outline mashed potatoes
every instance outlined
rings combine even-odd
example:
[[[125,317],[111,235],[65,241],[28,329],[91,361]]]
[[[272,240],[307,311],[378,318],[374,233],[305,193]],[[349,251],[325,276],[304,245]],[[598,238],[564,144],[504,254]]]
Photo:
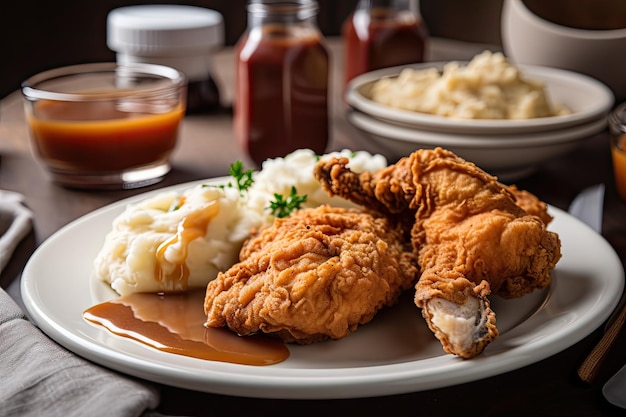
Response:
[[[218,271],[228,267],[235,261],[237,252],[248,233],[248,227],[241,219],[247,219],[252,225],[257,221],[254,216],[248,216],[247,210],[240,200],[239,193],[234,189],[205,186],[197,186],[187,190],[181,195],[173,191],[161,193],[138,203],[129,205],[123,213],[114,220],[112,229],[106,237],[102,248],[95,260],[94,265],[96,276],[109,284],[120,296],[136,292],[155,292],[180,291],[205,286],[209,277],[215,277]]]
[[[313,176],[313,168],[319,157],[309,150],[299,150],[283,158],[267,160],[256,175],[254,184],[244,193],[233,187],[221,187],[214,185],[197,185],[181,192],[167,191],[130,205],[113,221],[112,228],[94,262],[94,268],[97,278],[109,284],[120,296],[138,292],[165,292],[182,291],[193,288],[203,288],[223,270],[227,269],[238,260],[238,254],[243,242],[249,235],[251,229],[272,222],[274,218],[267,208],[276,194],[290,195],[291,187],[295,186],[299,195],[308,195],[304,207],[311,207],[326,203],[337,205],[349,205],[347,201],[329,197]],[[357,171],[376,170],[388,165],[384,157],[363,152],[342,151],[321,156],[344,156],[350,159],[350,166]]]
[[[338,197],[331,198],[321,187],[313,175],[313,170],[320,157],[310,150],[302,148],[282,158],[270,159],[263,162],[261,170],[255,178],[255,182],[248,192],[247,203],[252,210],[264,214],[266,223],[273,221],[273,217],[265,208],[274,197],[274,193],[289,195],[292,186],[295,186],[299,195],[307,195],[307,200],[301,207],[316,207],[322,204],[330,204],[336,206],[355,206],[350,202]],[[320,158],[343,157],[350,159],[350,166],[355,172],[374,171],[387,166],[387,161],[383,155],[372,155],[364,151],[354,152],[347,150],[325,154]]]
[[[442,72],[434,68],[419,70],[408,68],[403,70],[397,77],[381,79],[374,84],[371,91],[371,100],[396,108],[453,118],[472,119],[526,119],[570,113],[566,108],[553,106],[549,101],[543,84],[537,81],[527,79],[518,68],[508,62],[502,54],[485,51],[472,59],[465,67],[456,62],[451,62],[445,65]]]

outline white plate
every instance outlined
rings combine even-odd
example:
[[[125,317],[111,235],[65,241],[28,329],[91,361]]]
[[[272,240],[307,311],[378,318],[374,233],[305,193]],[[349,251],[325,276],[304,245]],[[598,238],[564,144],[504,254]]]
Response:
[[[387,68],[366,73],[357,77],[350,82],[346,91],[346,100],[349,105],[373,117],[389,122],[421,129],[434,131],[484,135],[493,134],[526,133],[560,129],[577,125],[605,116],[614,104],[614,97],[610,89],[602,83],[586,75],[560,69],[536,66],[517,65],[526,77],[544,82],[548,97],[553,103],[565,105],[573,110],[573,114],[551,117],[516,120],[457,119],[393,108],[373,101],[369,92],[372,84],[382,77],[394,77],[404,68],[408,67],[417,69],[436,68],[441,69],[447,62],[430,62],[421,64],[416,64]]]
[[[486,348],[483,354],[471,360],[464,360],[445,354],[424,323],[418,310],[411,302],[411,294],[398,306],[381,312],[373,321],[340,341],[290,347],[291,355],[285,362],[268,366],[251,366],[207,361],[156,351],[133,341],[115,336],[84,321],[81,315],[85,308],[115,296],[105,285],[91,280],[92,263],[113,220],[130,201],[161,191],[157,190],[102,208],[67,225],[38,247],[26,266],[22,276],[22,294],[29,316],[49,336],[70,350],[92,361],[122,372],[152,381],[200,391],[231,395],[268,398],[318,399],[368,397],[417,391],[459,384],[503,373],[544,359],[572,345],[590,333],[606,319],[617,303],[623,287],[624,273],[616,253],[604,239],[582,223],[562,211],[551,207],[555,219],[551,228],[560,234],[563,241],[563,257],[555,270],[553,284],[548,288],[519,299],[506,301],[494,297],[492,301],[502,336]],[[186,188],[193,184],[184,184],[173,188]]]
[[[579,125],[551,131],[516,134],[496,134],[492,135],[468,134],[428,131],[413,127],[403,127],[387,123],[359,111],[348,111],[346,115],[348,120],[356,126],[364,130],[386,137],[411,144],[417,149],[416,145],[445,146],[457,146],[482,149],[497,148],[540,148],[544,146],[575,141],[590,137],[603,131],[607,125],[607,118],[598,118]]]
[[[597,119],[584,124],[556,131],[531,133],[519,135],[492,135],[488,137],[441,132],[423,131],[416,128],[409,128],[392,125],[355,110],[347,111],[346,117],[349,122],[372,140],[366,145],[372,153],[382,153],[389,161],[394,161],[419,149],[441,146],[474,163],[483,169],[499,177],[502,182],[512,182],[532,173],[538,165],[575,149],[585,140],[604,130],[607,124],[606,118]]]

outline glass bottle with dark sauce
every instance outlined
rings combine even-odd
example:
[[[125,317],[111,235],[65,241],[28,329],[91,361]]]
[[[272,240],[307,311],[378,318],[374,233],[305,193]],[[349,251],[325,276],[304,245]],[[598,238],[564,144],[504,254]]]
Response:
[[[400,65],[423,62],[428,38],[427,31],[419,10],[419,2],[410,0],[359,0],[355,10],[344,23],[342,28],[345,50],[344,64],[345,72],[345,84],[357,76],[373,70]]]
[[[315,23],[318,8],[317,2],[309,0],[278,2],[267,0],[251,2],[248,6],[248,29],[236,46],[236,97],[234,105],[234,127],[239,143],[250,159],[260,166],[265,159],[283,156],[297,149],[307,148],[321,154],[325,151],[329,138],[328,94],[329,80],[329,54],[323,42],[323,36]]]

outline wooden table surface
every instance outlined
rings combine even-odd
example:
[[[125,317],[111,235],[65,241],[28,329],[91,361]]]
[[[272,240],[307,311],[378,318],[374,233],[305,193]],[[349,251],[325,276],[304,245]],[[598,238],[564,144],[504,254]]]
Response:
[[[458,412],[467,415],[501,416],[556,415],[569,416],[622,415],[620,410],[606,402],[601,393],[602,386],[626,361],[626,332],[622,333],[595,382],[589,385],[577,380],[576,369],[602,335],[601,327],[578,343],[554,356],[524,368],[486,379],[445,388],[385,397],[318,401],[240,398],[196,392],[162,385],[162,400],[158,412],[176,415],[220,415],[300,413],[304,410],[334,415],[378,414],[410,409],[414,415],[451,415]],[[225,110],[219,114],[187,116],[181,129],[180,143],[173,156],[173,169],[161,183],[147,188],[119,191],[81,191],[62,188],[51,182],[46,173],[30,153],[20,94],[16,91],[0,102],[0,189],[15,191],[25,195],[25,204],[34,211],[34,231],[18,247],[11,261],[0,277],[0,282],[19,303],[19,274],[34,249],[63,226],[83,215],[115,201],[150,190],[194,180],[226,175],[231,161],[246,159],[239,149],[233,135],[231,105],[234,86],[234,61],[231,48],[215,54],[215,75],[220,85]],[[516,182],[519,187],[529,190],[551,205],[566,209],[576,194],[586,187],[600,183],[606,183],[606,193],[602,234],[615,249],[622,261],[626,261],[626,204],[617,196],[614,184],[607,133],[603,132],[585,142],[572,153],[545,163],[532,175]],[[331,150],[367,148],[367,143],[345,119],[341,93],[341,42],[337,39],[329,39],[333,72],[332,84],[333,106]],[[468,59],[490,46],[465,43],[441,39],[432,39],[427,56],[429,61]]]

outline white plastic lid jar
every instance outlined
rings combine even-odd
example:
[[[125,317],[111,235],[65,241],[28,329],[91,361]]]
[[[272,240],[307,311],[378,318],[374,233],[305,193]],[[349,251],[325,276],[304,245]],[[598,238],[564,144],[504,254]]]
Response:
[[[217,110],[220,106],[219,90],[212,73],[212,51],[224,44],[224,28],[222,15],[216,11],[200,7],[181,5],[138,5],[114,9],[107,16],[107,46],[116,53],[116,58],[119,63],[128,63],[139,62],[157,64],[173,67],[184,73],[188,79],[187,109],[189,113]]]

